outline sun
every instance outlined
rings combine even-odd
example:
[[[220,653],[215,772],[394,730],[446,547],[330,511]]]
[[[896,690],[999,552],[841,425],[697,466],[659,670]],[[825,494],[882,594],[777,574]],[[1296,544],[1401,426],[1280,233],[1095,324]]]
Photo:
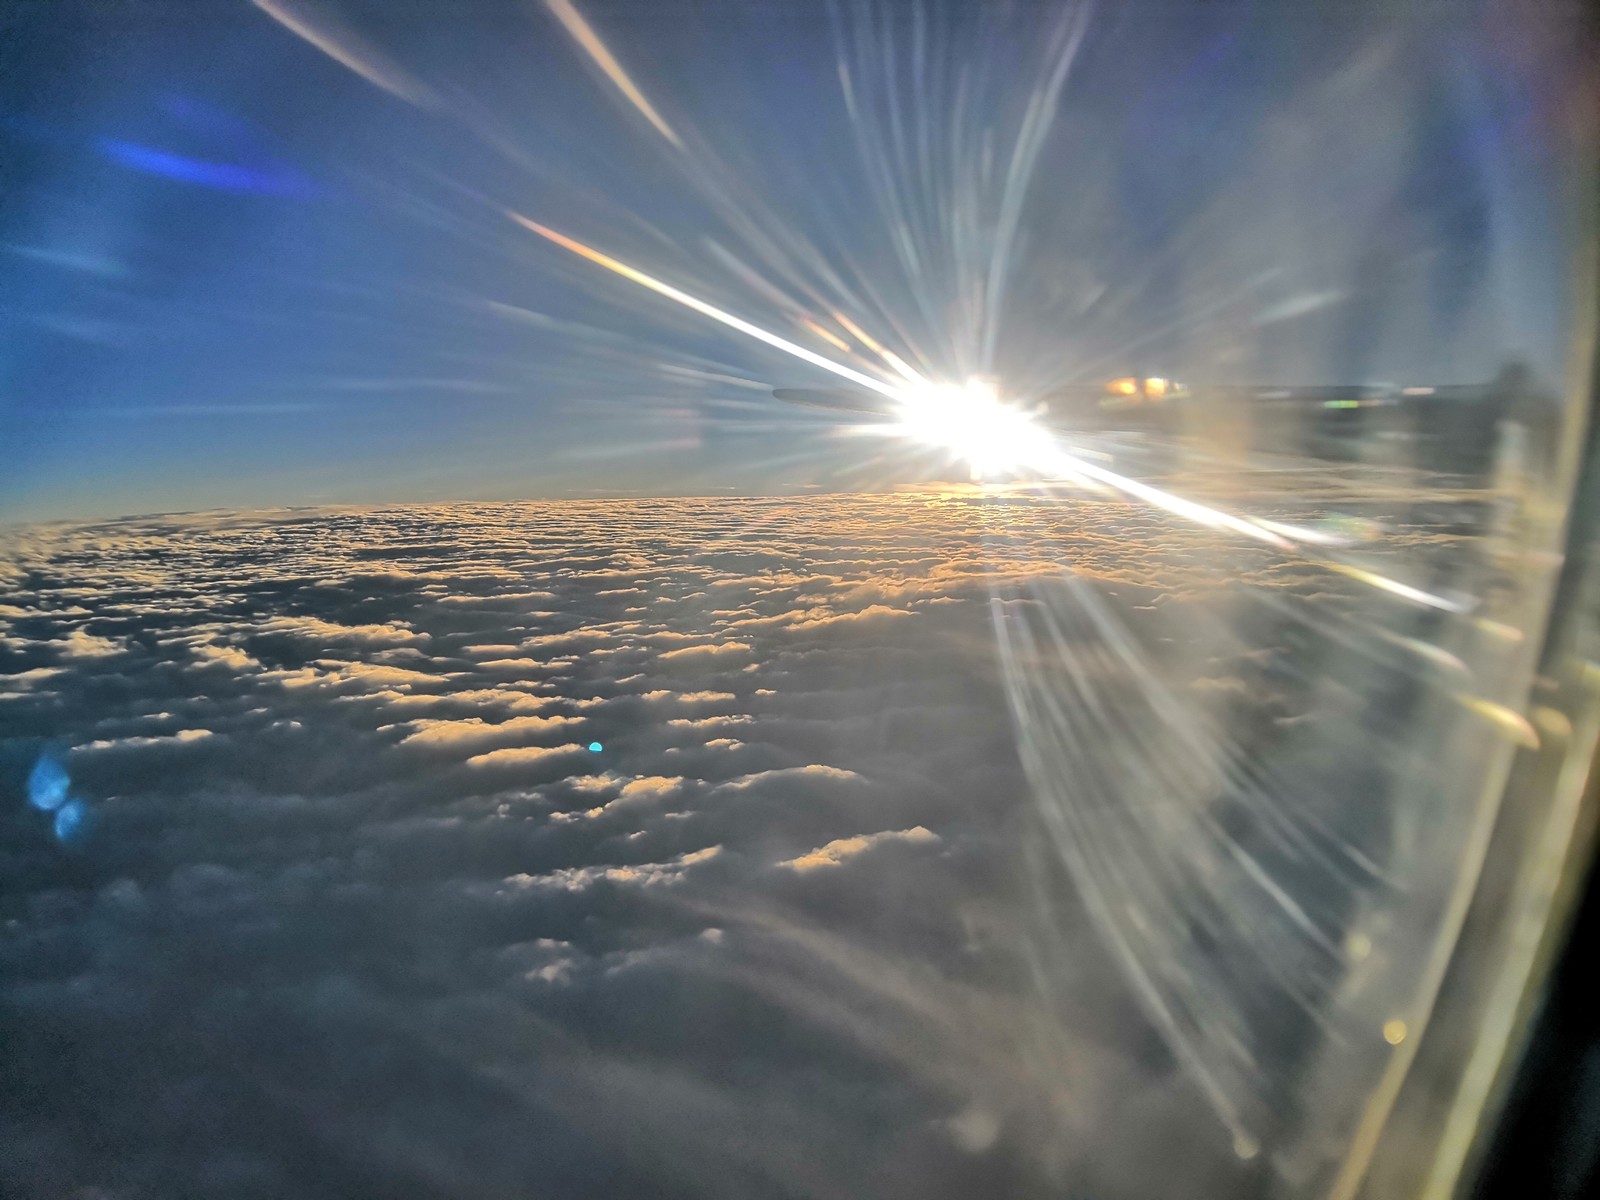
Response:
[[[976,377],[963,384],[931,384],[906,390],[897,399],[895,419],[888,431],[947,451],[968,462],[975,479],[993,479],[1042,468],[1050,461],[1053,444],[1050,435],[1027,412],[1002,402],[993,383]]]

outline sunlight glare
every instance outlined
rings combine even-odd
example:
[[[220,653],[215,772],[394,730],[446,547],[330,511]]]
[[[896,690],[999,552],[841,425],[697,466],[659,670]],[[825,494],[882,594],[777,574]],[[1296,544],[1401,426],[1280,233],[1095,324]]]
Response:
[[[897,405],[897,419],[890,431],[950,451],[968,462],[975,479],[988,479],[1025,470],[1041,470],[1052,458],[1055,450],[1049,434],[1027,413],[1002,402],[991,382],[975,377],[963,385],[932,385],[906,390]]]

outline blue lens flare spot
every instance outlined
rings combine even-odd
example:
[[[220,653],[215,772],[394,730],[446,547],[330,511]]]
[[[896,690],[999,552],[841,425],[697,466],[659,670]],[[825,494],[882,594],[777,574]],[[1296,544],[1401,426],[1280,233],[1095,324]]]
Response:
[[[71,799],[62,806],[56,814],[54,822],[54,832],[59,841],[66,842],[75,840],[86,832],[90,810],[83,801],[78,799]]]
[[[98,149],[111,161],[139,172],[222,191],[291,196],[305,194],[310,189],[299,178],[283,171],[261,170],[234,163],[200,160],[128,142],[101,138]]]
[[[30,803],[39,810],[48,812],[58,810],[67,800],[70,781],[64,766],[53,755],[43,754],[36,762],[28,778],[28,798]]]
[[[589,743],[588,748],[591,752],[600,753],[603,749],[603,744],[597,741]]]

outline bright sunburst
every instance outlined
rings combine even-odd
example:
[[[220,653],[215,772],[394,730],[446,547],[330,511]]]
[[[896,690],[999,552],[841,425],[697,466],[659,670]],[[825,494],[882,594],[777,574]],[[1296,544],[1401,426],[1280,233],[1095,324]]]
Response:
[[[969,463],[975,479],[990,479],[1029,470],[1043,470],[1056,454],[1050,434],[1026,412],[1001,401],[992,382],[975,377],[962,385],[935,385],[906,389],[898,399],[895,423],[887,427],[888,432],[949,451]]]

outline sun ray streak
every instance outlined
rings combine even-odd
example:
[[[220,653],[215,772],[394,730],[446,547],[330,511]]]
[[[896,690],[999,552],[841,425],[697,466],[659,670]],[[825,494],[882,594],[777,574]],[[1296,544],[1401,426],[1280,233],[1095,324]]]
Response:
[[[579,11],[569,0],[546,0],[546,7],[573,39],[630,104],[668,141],[681,151],[684,147],[678,135],[650,103]]]
[[[363,46],[351,35],[335,28],[329,17],[315,13],[299,0],[253,0],[254,5],[283,26],[326,55],[379,88],[420,107],[431,107],[435,101],[429,90],[372,50]]]
[[[1405,600],[1451,613],[1467,612],[1465,603],[1425,591],[1363,568],[1306,554],[1301,543],[1317,539],[1296,537],[1292,528],[1231,513],[1175,494],[1114,471],[1063,449],[1049,431],[1014,409],[1001,404],[982,388],[966,388],[977,407],[964,412],[953,388],[932,386],[905,367],[908,385],[896,385],[868,375],[797,344],[662,281],[585,244],[508,209],[506,215],[521,226],[587,260],[750,337],[896,401],[900,422],[884,428],[964,452],[960,439],[971,436],[982,450],[977,456],[1001,468],[1025,468],[1045,476],[1102,484],[1153,507],[1205,527],[1227,531],[1303,558]],[[885,348],[877,349],[892,364],[900,360]],[[845,327],[860,335],[860,330],[835,313]],[[996,441],[997,425],[1003,444]]]
[[[1011,263],[1024,200],[1033,178],[1040,151],[1052,125],[1061,92],[1087,27],[1087,9],[1078,9],[1062,28],[1062,44],[1049,74],[1032,95],[1009,161],[985,288],[985,326],[980,360],[986,373],[992,368],[1004,296],[1007,269]]]
[[[507,216],[525,228],[576,254],[675,302],[784,352],[888,397],[899,399],[904,395],[904,390],[846,366],[768,331],[686,293],[586,245],[507,209]]]

